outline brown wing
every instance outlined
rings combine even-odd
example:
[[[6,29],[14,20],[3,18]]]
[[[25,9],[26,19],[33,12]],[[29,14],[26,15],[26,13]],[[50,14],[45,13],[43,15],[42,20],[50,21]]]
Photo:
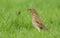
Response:
[[[48,29],[42,22],[38,21],[35,22],[38,23],[41,30],[42,29],[48,30]]]
[[[44,28],[44,29],[48,30],[48,29],[39,17],[37,15],[36,19],[36,23],[38,23],[40,28]]]
[[[40,24],[39,25],[39,27],[45,27],[45,25],[40,21],[36,20],[36,23]]]

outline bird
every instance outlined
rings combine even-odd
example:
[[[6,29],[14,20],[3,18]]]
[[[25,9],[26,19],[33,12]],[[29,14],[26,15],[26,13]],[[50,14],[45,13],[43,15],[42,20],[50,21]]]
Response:
[[[39,16],[36,10],[37,9],[32,8],[28,8],[28,12],[29,10],[32,14],[32,23],[35,28],[40,32],[41,29],[44,29],[48,31],[48,28],[47,27],[43,22]]]

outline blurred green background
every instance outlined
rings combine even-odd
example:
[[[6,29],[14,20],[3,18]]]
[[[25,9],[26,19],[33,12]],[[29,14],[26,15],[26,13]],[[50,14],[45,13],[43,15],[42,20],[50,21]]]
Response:
[[[60,33],[59,35],[60,31],[60,0],[0,0],[0,38],[60,38]],[[53,31],[52,32],[48,32],[45,30],[41,30],[41,32],[38,32],[33,26],[31,22],[32,15],[31,14],[29,11],[27,11],[28,8],[32,8],[31,7],[35,8],[37,11],[40,17],[49,29]],[[20,14],[17,13],[20,12]]]

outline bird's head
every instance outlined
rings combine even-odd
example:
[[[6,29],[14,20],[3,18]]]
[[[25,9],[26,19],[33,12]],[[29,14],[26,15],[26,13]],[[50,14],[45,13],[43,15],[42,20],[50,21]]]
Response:
[[[31,11],[29,12],[33,13],[37,11],[33,8],[29,8],[28,11]]]
[[[34,15],[38,15],[36,10],[33,8],[29,8],[28,11],[29,11]]]

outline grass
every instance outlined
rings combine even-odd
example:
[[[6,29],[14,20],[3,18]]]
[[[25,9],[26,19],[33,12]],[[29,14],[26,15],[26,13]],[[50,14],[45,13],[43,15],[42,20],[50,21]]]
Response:
[[[60,0],[0,0],[0,38],[59,38],[60,36],[60,32],[59,34],[60,30]],[[27,9],[33,7],[37,10],[37,11],[40,17],[49,29],[53,31],[52,32],[48,32],[45,30],[41,30],[41,32],[38,32],[33,26],[31,22],[31,16],[32,18],[31,13],[28,12]],[[18,16],[18,12],[21,12],[20,16],[19,14]]]

